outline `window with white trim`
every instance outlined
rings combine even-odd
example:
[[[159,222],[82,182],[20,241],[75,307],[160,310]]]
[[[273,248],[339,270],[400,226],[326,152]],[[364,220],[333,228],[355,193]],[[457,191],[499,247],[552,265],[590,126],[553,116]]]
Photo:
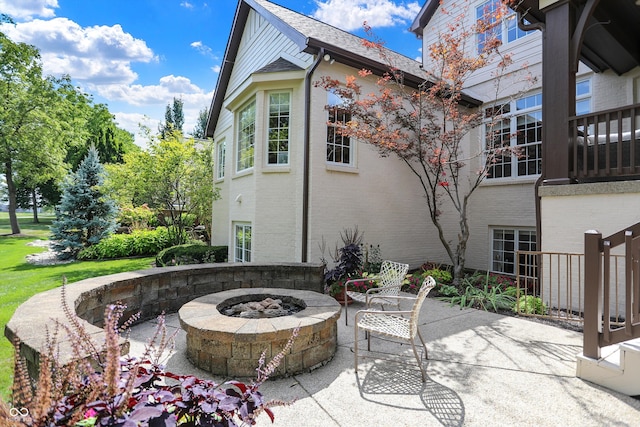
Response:
[[[512,178],[540,175],[542,163],[542,94],[538,93],[492,108],[486,108],[485,117],[489,120],[493,115],[501,117],[488,121],[485,125],[485,145],[487,149],[494,149],[502,147],[508,147],[515,150],[497,155],[489,170],[487,179]],[[591,81],[589,78],[576,81],[576,115],[591,113]]]
[[[250,223],[236,223],[234,227],[234,232],[235,236],[234,241],[234,262],[251,262],[251,240],[252,228]]]
[[[517,251],[536,251],[536,233],[534,229],[520,229],[492,228],[491,269],[492,271],[510,274],[516,274],[516,259]],[[529,259],[526,263],[524,258],[520,262],[521,268],[534,265]],[[533,271],[521,271],[521,274],[532,275]],[[528,254],[521,254],[522,257],[531,257],[534,255]]]
[[[289,130],[290,122],[291,96],[290,92],[269,93],[268,140],[267,164],[272,165],[289,165],[289,152],[290,134]]]
[[[327,163],[346,165],[353,165],[354,159],[354,152],[351,139],[347,136],[341,135],[337,128],[329,125],[327,128]],[[328,121],[335,123],[345,123],[351,120],[351,115],[341,108],[342,100],[334,92],[328,92],[329,116]]]
[[[489,0],[476,7],[476,20],[485,20],[490,27],[487,31],[478,34],[477,45],[478,54],[484,51],[486,43],[495,39],[503,43],[510,43],[520,39],[534,32],[534,30],[526,31],[520,29],[518,25],[518,20],[515,13],[510,13],[504,18],[502,22],[497,23],[498,16],[496,16],[501,6],[501,0]]]
[[[226,141],[223,139],[216,144],[216,160],[217,160],[215,165],[216,169],[216,179],[223,179],[225,175],[226,146]]]
[[[252,168],[254,164],[255,132],[255,123],[256,105],[255,100],[253,100],[239,111],[237,117],[238,128],[237,137],[237,143],[236,172],[240,172]]]
[[[487,117],[499,110],[500,117],[485,125],[485,139],[487,149],[492,150],[503,148],[511,148],[496,156],[490,168],[487,178],[490,179],[535,176],[541,174],[542,158],[542,94],[538,93],[512,101],[497,108],[485,110]]]

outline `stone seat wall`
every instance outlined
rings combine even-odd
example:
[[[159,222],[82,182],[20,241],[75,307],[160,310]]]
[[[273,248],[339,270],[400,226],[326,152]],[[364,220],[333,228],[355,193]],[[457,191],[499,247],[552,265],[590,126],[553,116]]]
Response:
[[[241,288],[280,288],[323,292],[323,266],[318,264],[290,263],[281,264],[226,263],[222,264],[204,264],[156,268],[97,277],[69,284],[65,288],[67,304],[81,320],[82,327],[99,343],[103,343],[104,333],[102,327],[105,308],[119,301],[128,307],[123,319],[140,312],[140,321],[152,319],[163,313],[177,312],[182,305],[198,297],[217,292]],[[47,331],[54,332],[56,321],[65,324],[69,323],[63,309],[61,287],[35,295],[19,306],[5,327],[5,336],[12,342],[20,341],[20,354],[25,359],[28,370],[33,379],[37,377],[40,351],[45,348]],[[59,336],[60,348],[60,363],[67,364],[73,355],[69,341],[62,332]]]

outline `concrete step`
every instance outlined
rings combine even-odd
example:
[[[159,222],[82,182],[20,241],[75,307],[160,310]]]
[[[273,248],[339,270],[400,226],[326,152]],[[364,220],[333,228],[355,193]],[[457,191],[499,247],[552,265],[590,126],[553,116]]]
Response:
[[[599,359],[588,358],[582,355],[577,355],[577,367],[576,376],[580,378],[603,386],[627,395],[633,396],[640,395],[640,338],[638,338],[615,345],[602,348],[601,353],[602,357]]]

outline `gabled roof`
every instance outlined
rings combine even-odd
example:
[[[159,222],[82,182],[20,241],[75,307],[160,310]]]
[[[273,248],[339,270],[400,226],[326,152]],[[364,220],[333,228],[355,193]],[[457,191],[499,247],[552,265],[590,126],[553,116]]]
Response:
[[[298,71],[303,70],[302,68],[281,57],[265,66],[254,72],[257,73],[268,73],[277,72],[294,71]]]
[[[424,28],[425,28],[433,16],[438,7],[440,3],[440,0],[426,0],[426,1],[422,8],[414,20],[408,31],[415,33],[418,38],[422,38]]]
[[[325,23],[265,0],[239,0],[231,32],[210,110],[206,131],[206,136],[212,136],[218,119],[229,82],[243,32],[250,10],[253,9],[281,32],[298,45],[301,51],[311,54],[317,54],[322,48],[336,61],[358,69],[365,68],[376,74],[382,74],[388,70],[387,64],[363,45],[361,38]],[[385,48],[385,52],[393,66],[403,71],[405,85],[416,87],[424,82],[425,75],[420,62]],[[480,105],[481,101],[464,95],[463,100],[468,105]]]

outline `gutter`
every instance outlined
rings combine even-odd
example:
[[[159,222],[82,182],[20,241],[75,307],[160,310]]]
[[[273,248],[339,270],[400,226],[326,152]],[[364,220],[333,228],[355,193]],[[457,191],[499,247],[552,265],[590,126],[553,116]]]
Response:
[[[315,61],[307,71],[305,75],[305,99],[304,103],[305,107],[304,116],[304,139],[303,143],[304,151],[303,176],[303,189],[302,212],[302,223],[301,262],[308,262],[308,245],[309,223],[309,189],[310,167],[310,142],[311,94],[311,79],[314,72],[322,60],[325,53],[324,48],[320,48],[317,54]]]

